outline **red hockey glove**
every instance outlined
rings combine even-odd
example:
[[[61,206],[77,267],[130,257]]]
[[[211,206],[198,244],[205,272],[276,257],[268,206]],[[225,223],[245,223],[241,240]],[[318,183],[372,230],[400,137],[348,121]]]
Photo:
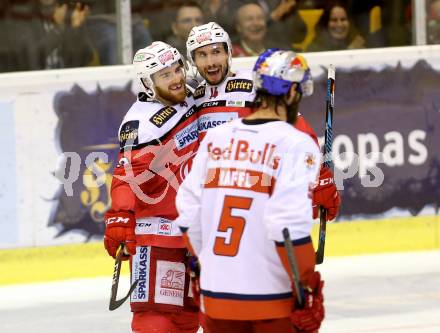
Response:
[[[291,319],[296,332],[314,332],[318,330],[325,316],[324,306],[323,302],[324,302],[322,291],[324,285],[319,272],[314,272],[309,281],[309,285],[305,288],[304,293],[305,298],[303,308],[296,309],[292,312]]]
[[[133,213],[128,211],[121,211],[117,212],[113,211],[108,211],[105,215],[104,219],[106,227],[104,238],[104,245],[109,255],[115,258],[117,250],[121,244],[125,244],[125,251],[132,255],[136,253],[135,226],[135,217]],[[124,258],[128,260],[128,257]]]
[[[329,168],[322,166],[320,170],[320,174],[317,186],[314,188],[313,193],[312,203],[313,209],[313,218],[317,218],[320,205],[327,210],[327,220],[333,220],[338,214],[341,203],[341,199],[338,191],[334,182],[333,174]]]

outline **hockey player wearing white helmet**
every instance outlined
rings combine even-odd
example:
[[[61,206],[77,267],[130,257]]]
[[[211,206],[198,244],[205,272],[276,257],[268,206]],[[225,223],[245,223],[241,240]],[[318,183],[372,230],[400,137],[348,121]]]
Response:
[[[201,140],[203,138],[207,130],[214,127],[236,118],[247,116],[250,112],[251,107],[255,96],[253,86],[251,70],[241,70],[233,73],[231,69],[232,55],[231,42],[228,33],[215,22],[212,22],[192,28],[187,41],[187,56],[190,62],[197,70],[204,80],[194,92],[194,96],[195,102],[198,108],[198,121]]]
[[[250,333],[254,332],[275,333],[316,333],[324,317],[324,310],[322,290],[323,286],[319,273],[315,272],[315,254],[311,238],[312,212],[311,188],[315,183],[319,172],[320,156],[319,148],[309,136],[291,126],[290,122],[295,121],[301,97],[311,95],[312,87],[306,60],[292,51],[269,49],[259,57],[253,69],[257,94],[257,103],[249,116],[243,119],[237,119],[208,131],[200,146],[191,171],[180,187],[176,199],[179,215],[177,222],[189,243],[188,247],[199,257],[201,268],[200,285],[204,333]],[[288,262],[283,233],[285,227],[290,231],[299,273],[297,277],[303,285],[298,287],[304,300],[303,305],[295,304],[296,295],[293,291],[292,270]]]
[[[162,42],[156,42],[136,52],[133,62],[140,89],[138,100],[132,105],[125,116],[119,129],[120,152],[111,187],[112,206],[105,216],[106,229],[103,243],[110,256],[115,257],[121,244],[129,255],[132,281],[138,280],[138,284],[131,295],[131,309],[133,313],[132,330],[137,333],[167,333],[171,332],[194,333],[198,330],[198,309],[189,293],[189,277],[186,270],[188,257],[181,234],[174,221],[177,217],[175,198],[179,186],[187,172],[193,156],[198,146],[198,135],[196,110],[192,96],[187,94],[185,83],[185,72],[181,56],[176,49]]]

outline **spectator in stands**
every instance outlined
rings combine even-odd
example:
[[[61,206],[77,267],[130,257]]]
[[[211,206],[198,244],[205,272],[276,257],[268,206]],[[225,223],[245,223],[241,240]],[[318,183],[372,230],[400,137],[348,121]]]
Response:
[[[428,10],[427,16],[428,20],[427,25],[427,38],[428,44],[440,44],[440,0],[432,0],[429,5]]]
[[[265,0],[266,5],[263,5],[263,0],[258,1],[263,8],[268,8],[269,14],[267,40],[272,41],[277,47],[286,49],[293,48],[293,44],[301,42],[305,37],[307,32],[305,24],[298,14],[298,8],[301,2],[296,0]]]
[[[60,4],[54,0],[38,0],[37,7],[37,16],[22,27],[24,35],[21,39],[20,47],[22,53],[18,54],[24,59],[25,67],[21,69],[29,70],[50,69],[72,67],[79,67],[89,65],[93,57],[93,49],[84,28],[84,24],[89,12],[89,7],[79,2],[76,3],[73,8],[69,8],[67,3]]]
[[[164,41],[174,34],[171,29],[171,20],[175,15],[176,11],[181,7],[183,0],[135,0],[134,3],[142,3],[138,6],[141,10],[143,18],[147,20],[149,29],[151,33],[153,40],[160,41]]]
[[[179,52],[184,56],[186,56],[186,41],[188,37],[189,33],[194,26],[202,25],[204,23],[204,19],[202,10],[198,3],[194,1],[188,1],[183,3],[183,5],[177,9],[176,14],[174,20],[171,25],[173,35],[169,37],[166,41],[169,44],[178,49]]]
[[[237,3],[241,0],[199,0],[199,3],[202,9],[206,22],[214,22],[218,23],[221,27],[227,31],[232,41],[235,41],[237,38],[234,28],[234,14]]]
[[[248,3],[240,6],[237,10],[235,27],[239,37],[239,41],[233,44],[233,48],[232,53],[233,57],[257,56],[261,54],[267,47],[265,39],[267,30],[265,14],[261,6],[255,3]]]
[[[115,1],[109,2],[99,2],[92,7],[91,14],[86,23],[87,31],[90,37],[93,46],[96,50],[98,55],[98,63],[101,65],[112,65],[119,64],[118,55],[118,46],[117,27]],[[134,51],[143,48],[153,41],[149,29],[145,26],[144,22],[138,12],[132,10],[132,50]]]
[[[339,0],[334,0],[327,5],[322,16],[321,17],[317,27],[317,35],[307,49],[307,51],[325,51],[351,49],[357,49],[366,47],[365,39],[357,30],[349,17],[347,8],[344,2]]]
[[[365,38],[367,47],[385,47],[388,43],[386,36],[386,32],[382,22],[386,21],[385,14],[385,0],[370,0],[368,1],[351,1],[350,12],[353,22],[360,32]]]
[[[18,55],[22,54],[23,39],[26,35],[26,31],[23,30],[32,18],[33,14],[33,7],[30,0],[17,0],[12,4],[8,5],[5,1],[0,1],[0,72],[8,72],[12,71],[25,70],[25,65],[23,62],[23,57],[19,57]]]

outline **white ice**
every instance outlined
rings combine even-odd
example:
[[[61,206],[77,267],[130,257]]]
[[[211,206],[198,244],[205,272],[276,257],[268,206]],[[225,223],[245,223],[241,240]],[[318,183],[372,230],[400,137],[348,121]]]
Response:
[[[326,318],[319,333],[440,333],[440,251],[419,252],[333,258],[326,258],[324,264],[318,266],[326,282],[325,289]],[[104,278],[73,280],[58,282],[0,287],[0,333],[76,333],[80,332],[103,333],[130,332],[130,313],[128,304],[113,312],[108,311],[108,303],[111,281],[111,276]],[[128,290],[128,276],[121,277],[120,294]]]

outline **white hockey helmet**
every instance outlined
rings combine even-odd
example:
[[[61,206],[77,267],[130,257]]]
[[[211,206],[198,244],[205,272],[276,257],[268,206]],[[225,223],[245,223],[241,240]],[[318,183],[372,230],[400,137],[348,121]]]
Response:
[[[192,29],[189,34],[186,44],[187,52],[187,57],[192,65],[195,66],[195,63],[193,57],[193,52],[200,47],[216,43],[224,43],[227,45],[228,59],[228,64],[229,68],[231,67],[232,55],[232,46],[230,38],[228,34],[220,25],[215,22],[209,22],[209,23],[194,27]]]
[[[161,41],[156,41],[146,47],[138,50],[134,56],[133,63],[139,82],[141,91],[146,93],[148,97],[153,99],[156,95],[152,78],[153,74],[161,70],[174,64],[175,62],[180,61],[183,67],[183,61],[181,55],[177,49]]]

